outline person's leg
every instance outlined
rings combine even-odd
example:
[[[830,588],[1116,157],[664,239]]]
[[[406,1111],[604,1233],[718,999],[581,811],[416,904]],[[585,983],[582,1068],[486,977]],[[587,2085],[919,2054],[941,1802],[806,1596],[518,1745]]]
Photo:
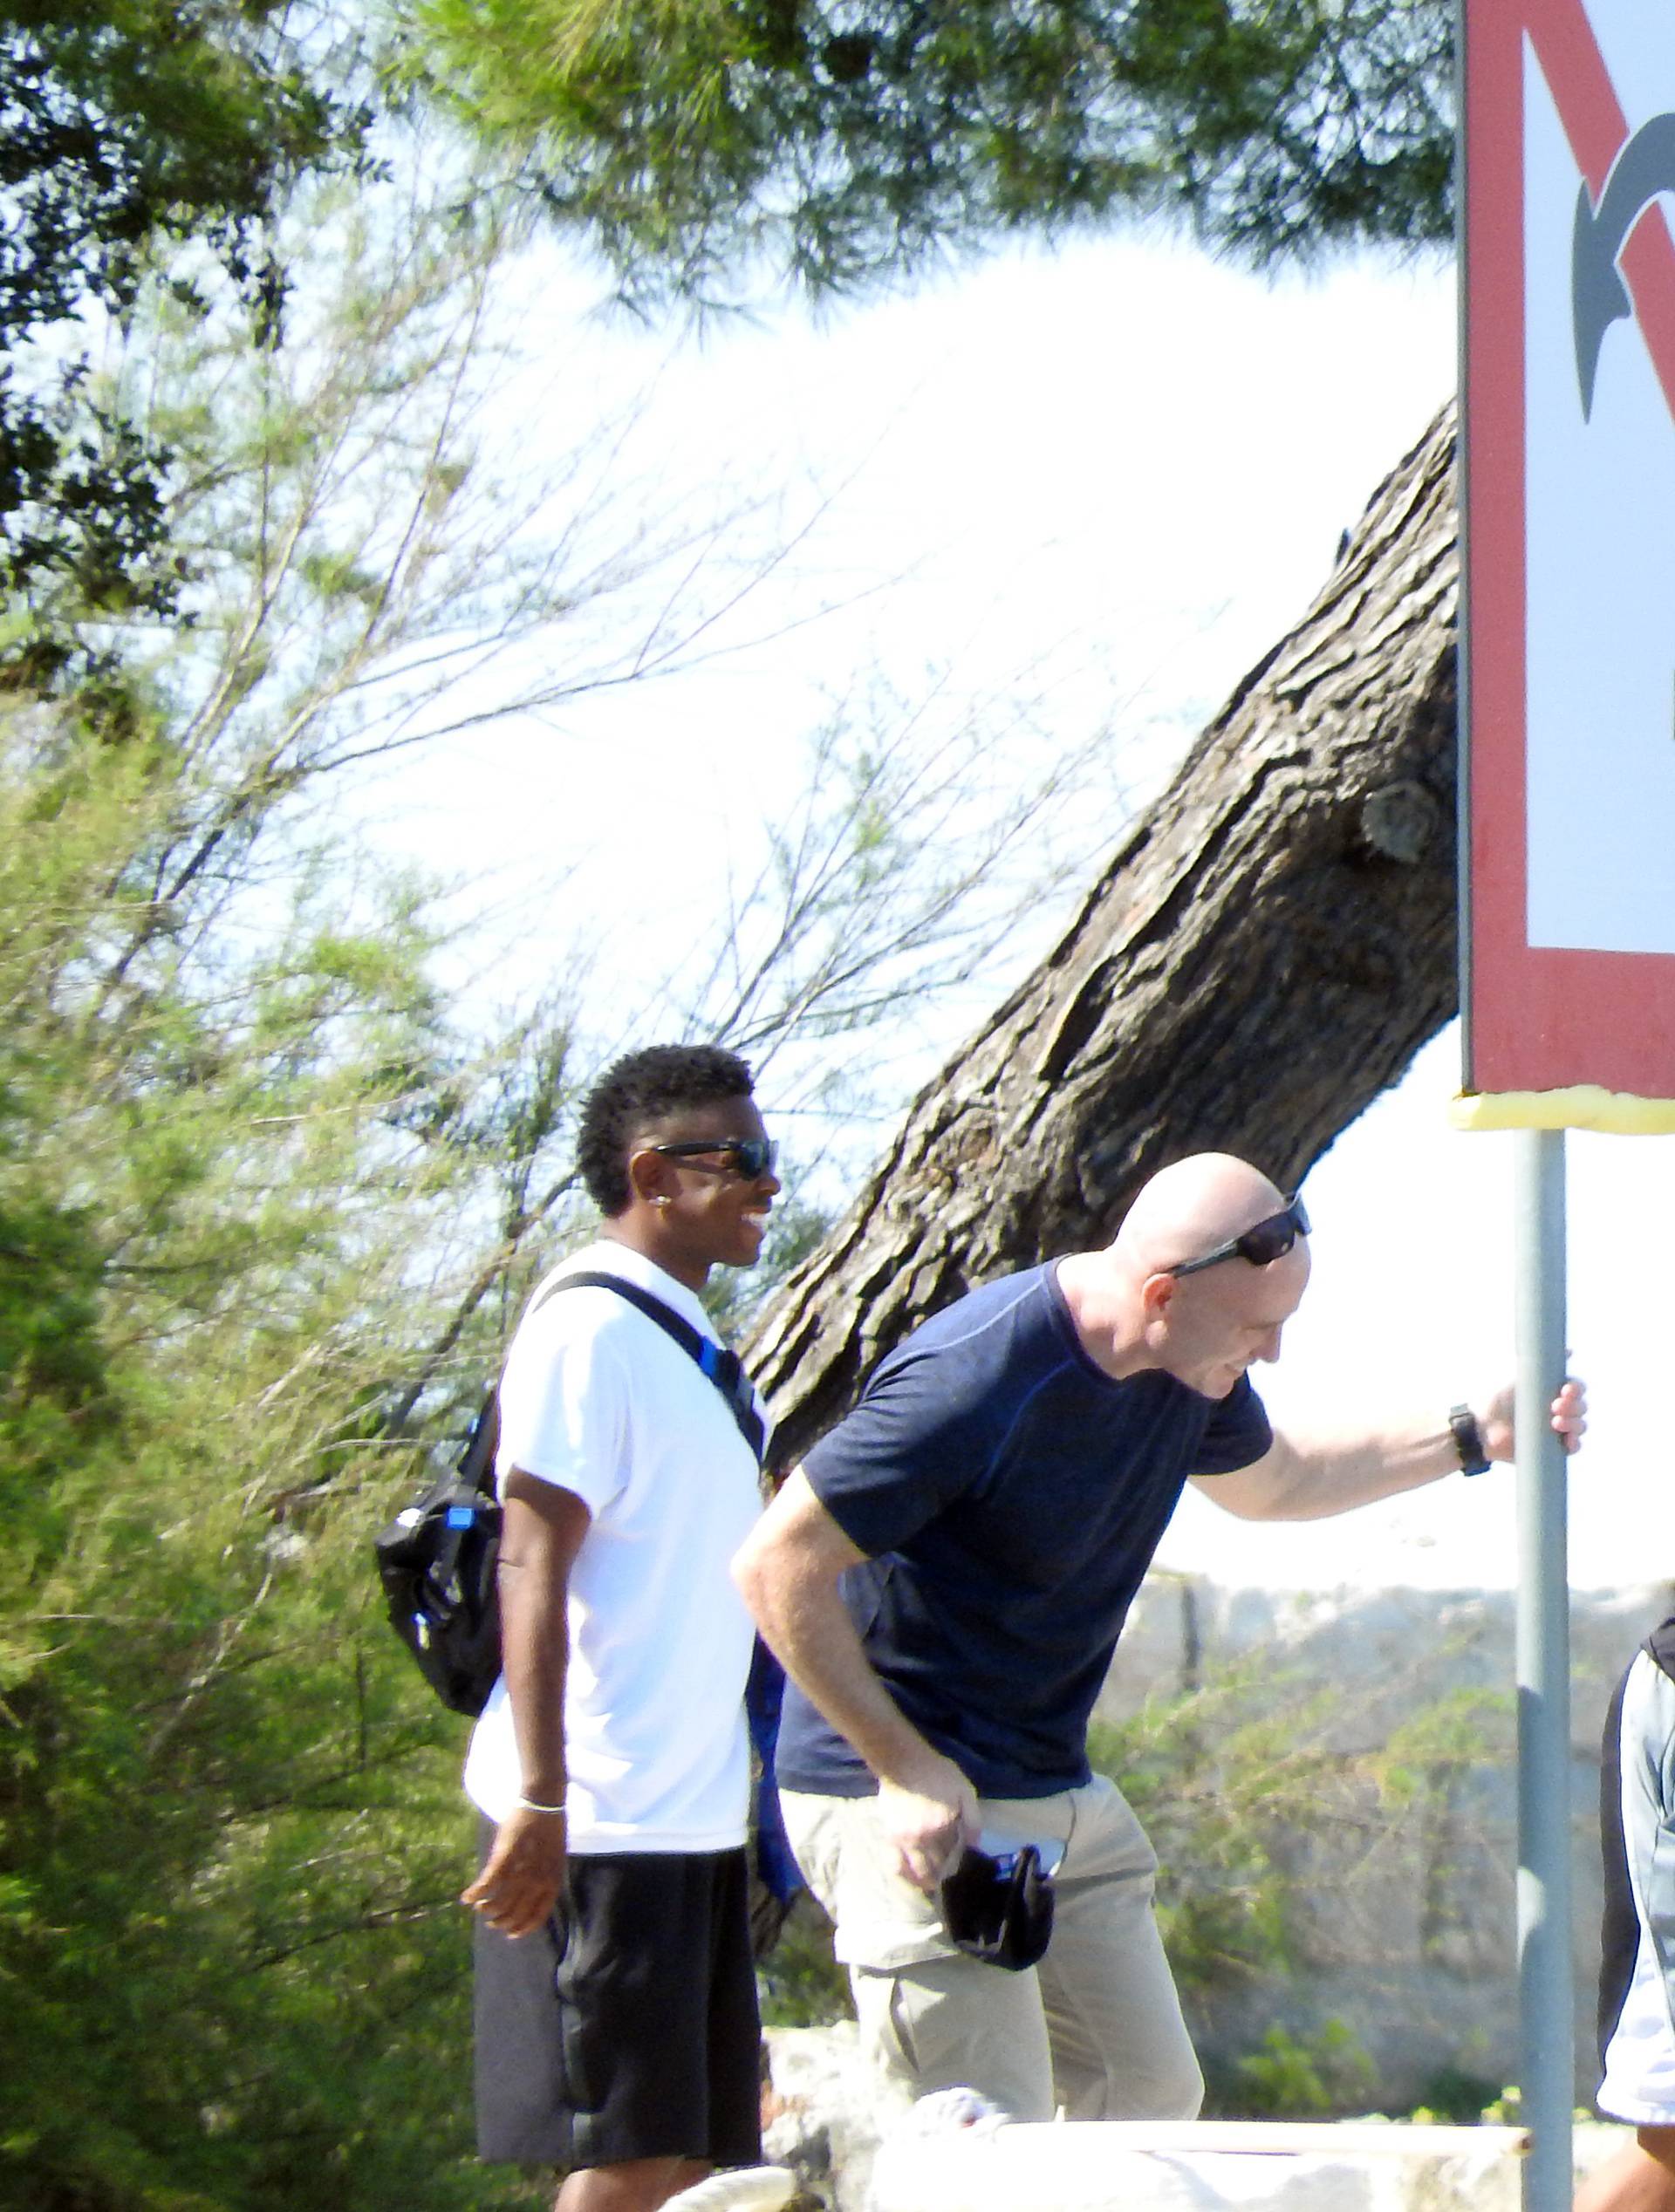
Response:
[[[936,1901],[900,1878],[879,1829],[875,1799],[844,1799],[782,1792],[782,1808],[794,1853],[815,1896],[835,1922],[835,1956],[849,1970],[865,2055],[886,2080],[913,2098],[953,2086],[974,2088],[1018,2120],[1049,2120],[1054,2112],[1050,2063],[1036,1974],[1005,1972],[960,1953],[948,1938]]]
[[[1071,1795],[1072,1823],[1056,1889],[1054,1936],[1039,1970],[1057,2099],[1070,2120],[1166,2120],[1195,2118],[1202,2102],[1203,2084],[1152,1910],[1156,1857],[1137,1819],[1114,1785],[1099,1778]]]
[[[885,2077],[914,2099],[942,2088],[973,2088],[1015,2120],[1046,2121],[1054,2116],[1051,2061],[1036,1975],[1033,1970],[1016,1974],[958,1955],[884,1971],[853,1966],[851,1974],[863,2048]]]
[[[707,2177],[714,2169],[708,2162],[663,2157],[581,2168],[567,2175],[555,2197],[555,2212],[654,2212],[673,2195]]]
[[[1635,2142],[1627,2144],[1584,2181],[1575,2197],[1575,2212],[1675,2212],[1675,2127],[1639,2127]]]
[[[660,1874],[649,1911],[643,1888],[637,1888],[632,1907],[639,1933],[654,1927],[660,1960],[680,1957],[687,1971],[672,1977],[660,1969],[627,1999],[645,2014],[634,2024],[650,2032],[619,2037],[611,2121],[591,2131],[594,2145],[648,2139],[673,2112],[692,2115],[674,2123],[704,2143],[705,2157],[662,2156],[591,2163],[571,2172],[558,2191],[554,2212],[655,2212],[667,2200],[722,2167],[750,2166],[760,2159],[760,2031],[749,1922],[749,1875],[745,1852],[738,1850],[666,1862],[680,1871],[680,1897],[660,1911],[657,1900],[667,1895],[667,1878]],[[678,2054],[689,2044],[696,2045],[697,2066],[688,2066]],[[686,1999],[694,1970],[696,1984],[688,2026]]]

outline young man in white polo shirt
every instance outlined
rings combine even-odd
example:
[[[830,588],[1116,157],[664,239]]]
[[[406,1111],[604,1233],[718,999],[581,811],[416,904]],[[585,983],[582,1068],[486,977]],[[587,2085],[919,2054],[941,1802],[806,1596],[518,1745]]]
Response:
[[[727,1568],[759,1510],[756,1459],[721,1389],[660,1324],[608,1287],[556,1287],[578,1272],[605,1273],[649,1294],[709,1343],[714,1334],[697,1295],[713,1266],[754,1264],[779,1184],[745,1063],[714,1047],[652,1047],[616,1063],[585,1103],[578,1166],[605,1219],[600,1240],[564,1260],[537,1291],[514,1338],[501,1388],[498,1474],[505,1510],[500,1562],[503,1671],[473,1736],[464,1781],[485,1819],[483,1867],[463,1898],[475,1911],[478,2139],[483,2158],[563,2166],[557,2212],[649,2212],[716,2167],[758,2160],[758,2023],[747,1912],[748,1746],[742,1699],[754,1632]]]

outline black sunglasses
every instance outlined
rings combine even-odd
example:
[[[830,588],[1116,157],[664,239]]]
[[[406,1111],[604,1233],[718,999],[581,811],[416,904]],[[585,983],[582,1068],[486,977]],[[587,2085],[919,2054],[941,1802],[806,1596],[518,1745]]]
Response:
[[[706,1156],[721,1156],[722,1167],[735,1170],[743,1179],[756,1180],[774,1170],[777,1150],[776,1142],[765,1137],[714,1140],[688,1140],[653,1145],[647,1149],[663,1156],[692,1160]]]
[[[1310,1234],[1310,1225],[1299,1197],[1294,1196],[1282,1211],[1272,1215],[1203,1256],[1163,1271],[1179,1278],[1204,1269],[1237,1256],[1257,1266],[1268,1266],[1290,1251],[1299,1236]]]

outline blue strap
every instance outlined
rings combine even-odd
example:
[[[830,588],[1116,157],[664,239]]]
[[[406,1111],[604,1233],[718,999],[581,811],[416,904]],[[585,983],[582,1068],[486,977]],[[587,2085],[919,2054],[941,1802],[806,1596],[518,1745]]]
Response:
[[[760,1878],[780,1903],[787,1905],[804,1883],[788,1839],[779,1803],[776,1769],[776,1747],[786,1678],[782,1666],[760,1635],[756,1636],[746,1689],[746,1708],[750,1737],[759,1761],[760,1780],[756,1806],[755,1863]]]

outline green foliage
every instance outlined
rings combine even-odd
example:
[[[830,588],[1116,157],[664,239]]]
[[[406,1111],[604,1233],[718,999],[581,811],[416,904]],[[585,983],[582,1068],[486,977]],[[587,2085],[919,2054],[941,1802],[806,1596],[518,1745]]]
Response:
[[[205,243],[222,279],[244,304],[258,340],[273,331],[283,301],[286,275],[263,227],[290,183],[304,171],[355,158],[366,116],[322,87],[304,56],[323,48],[322,25],[272,0],[180,7],[161,0],[55,0],[14,9],[0,31],[0,89],[7,118],[0,187],[7,222],[0,234],[0,593],[28,591],[50,576],[71,580],[87,604],[111,611],[170,604],[181,573],[166,536],[163,480],[171,450],[91,393],[89,329],[132,310],[159,252],[188,240]],[[178,297],[196,301],[195,287],[179,284]]]
[[[1152,1701],[1120,1725],[1095,1724],[1090,1747],[1094,1766],[1116,1778],[1143,1821],[1159,1854],[1158,1917],[1188,2017],[1200,2034],[1232,1990],[1273,1990],[1275,2011],[1286,2011],[1286,1985],[1311,1964],[1314,1917],[1330,1882],[1348,1880],[1345,1845],[1369,1861],[1355,1878],[1376,1879],[1378,1853],[1419,1851],[1421,1939],[1441,1949],[1457,1915],[1458,1799],[1471,1778],[1501,1758],[1508,1715],[1503,1696],[1468,1689],[1424,1700],[1371,1751],[1343,1751],[1334,1738],[1342,1686],[1311,1687],[1298,1671],[1255,1660],[1220,1669],[1195,1690]],[[1223,2113],[1299,2117],[1367,2108],[1377,2100],[1366,2055],[1343,2023],[1329,2019],[1305,2033],[1276,2023],[1258,2047],[1212,2071],[1211,2106]],[[1437,2096],[1467,2094],[1439,2079]],[[1317,1840],[1330,1840],[1327,1860],[1316,1849]]]
[[[469,1833],[457,1785],[460,1731],[432,1703],[373,1603],[366,1539],[423,1467],[429,1427],[407,1419],[422,1376],[440,1418],[492,1361],[493,1312],[462,1300],[455,1259],[463,1217],[480,1257],[504,1174],[534,1169],[553,1130],[516,1084],[497,1087],[451,1030],[424,971],[432,940],[408,897],[377,901],[353,928],[303,871],[287,905],[255,918],[205,870],[175,890],[166,929],[150,892],[184,816],[222,803],[213,756],[193,762],[159,733],[118,746],[65,712],[13,711],[0,720],[0,987],[9,1015],[0,1044],[0,2049],[10,2088],[0,2196],[57,2212],[170,2212],[343,2202],[468,2206],[490,2188],[470,2164],[461,2079],[469,2037],[459,1883]],[[245,819],[249,850],[279,826]]]
[[[773,1946],[756,1970],[763,2024],[773,2028],[822,2025],[853,2015],[846,1973],[833,1959],[831,1927],[807,1892],[799,1890]]]
[[[1022,229],[1050,236],[1081,222],[1162,214],[1186,220],[1210,243],[1261,263],[1353,241],[1443,242],[1451,236],[1453,10],[1433,0],[1391,8],[1369,0],[1006,0],[907,4],[896,0],[420,0],[440,85],[481,133],[511,150],[540,203],[591,237],[632,299],[714,302],[766,272],[817,292],[848,290]]]
[[[1278,2024],[1266,2032],[1259,2050],[1235,2062],[1236,2099],[1242,2116],[1296,2120],[1328,2116],[1350,2109],[1364,2108],[1373,2094],[1376,2079],[1371,2060],[1354,2031],[1336,2017],[1328,2019],[1314,2034],[1297,2038]]]
[[[1462,1685],[1421,1706],[1391,1733],[1371,1765],[1384,1803],[1394,1809],[1406,1808],[1431,1794],[1449,1777],[1463,1775],[1482,1765],[1487,1757],[1505,1745],[1513,1708],[1505,1693]]]
[[[1517,2091],[1498,2087],[1494,2081],[1455,2062],[1442,2067],[1425,2084],[1418,2103],[1408,2116],[1417,2124],[1473,2124],[1479,2120],[1503,2122],[1519,2102]]]
[[[441,1178],[396,1116],[461,1062],[422,972],[429,939],[398,902],[360,932],[326,920],[305,885],[245,960],[192,949],[191,911],[166,933],[151,928],[156,857],[202,775],[159,734],[118,746],[67,713],[13,710],[0,721],[1,987],[8,1014],[0,1052],[0,2046],[11,2090],[0,2167],[10,2201],[87,2211],[312,2202],[322,2184],[348,2201],[468,2202],[468,2184],[440,2174],[429,2130],[449,2123],[425,2092],[422,2019],[464,2044],[455,1887],[465,1845],[448,1729],[426,1704],[369,1602],[363,1541],[379,1500],[412,1478],[420,1446],[351,1413],[388,1402],[447,1310],[448,1283],[414,1274],[427,1220],[469,1199],[481,1158]]]
[[[1159,1858],[1159,1919],[1177,1982],[1188,2003],[1211,1996],[1230,1976],[1245,1980],[1286,1971],[1297,1960],[1295,1901],[1285,1857],[1296,1831],[1343,1790],[1344,1762],[1328,1748],[1322,1728],[1330,1700],[1324,1690],[1309,1695],[1292,1682],[1290,1700],[1277,1694],[1272,1671],[1247,1664],[1179,1697],[1149,1701],[1135,1717],[1119,1724],[1095,1724],[1089,1742],[1094,1768],[1116,1778],[1144,1825]]]

